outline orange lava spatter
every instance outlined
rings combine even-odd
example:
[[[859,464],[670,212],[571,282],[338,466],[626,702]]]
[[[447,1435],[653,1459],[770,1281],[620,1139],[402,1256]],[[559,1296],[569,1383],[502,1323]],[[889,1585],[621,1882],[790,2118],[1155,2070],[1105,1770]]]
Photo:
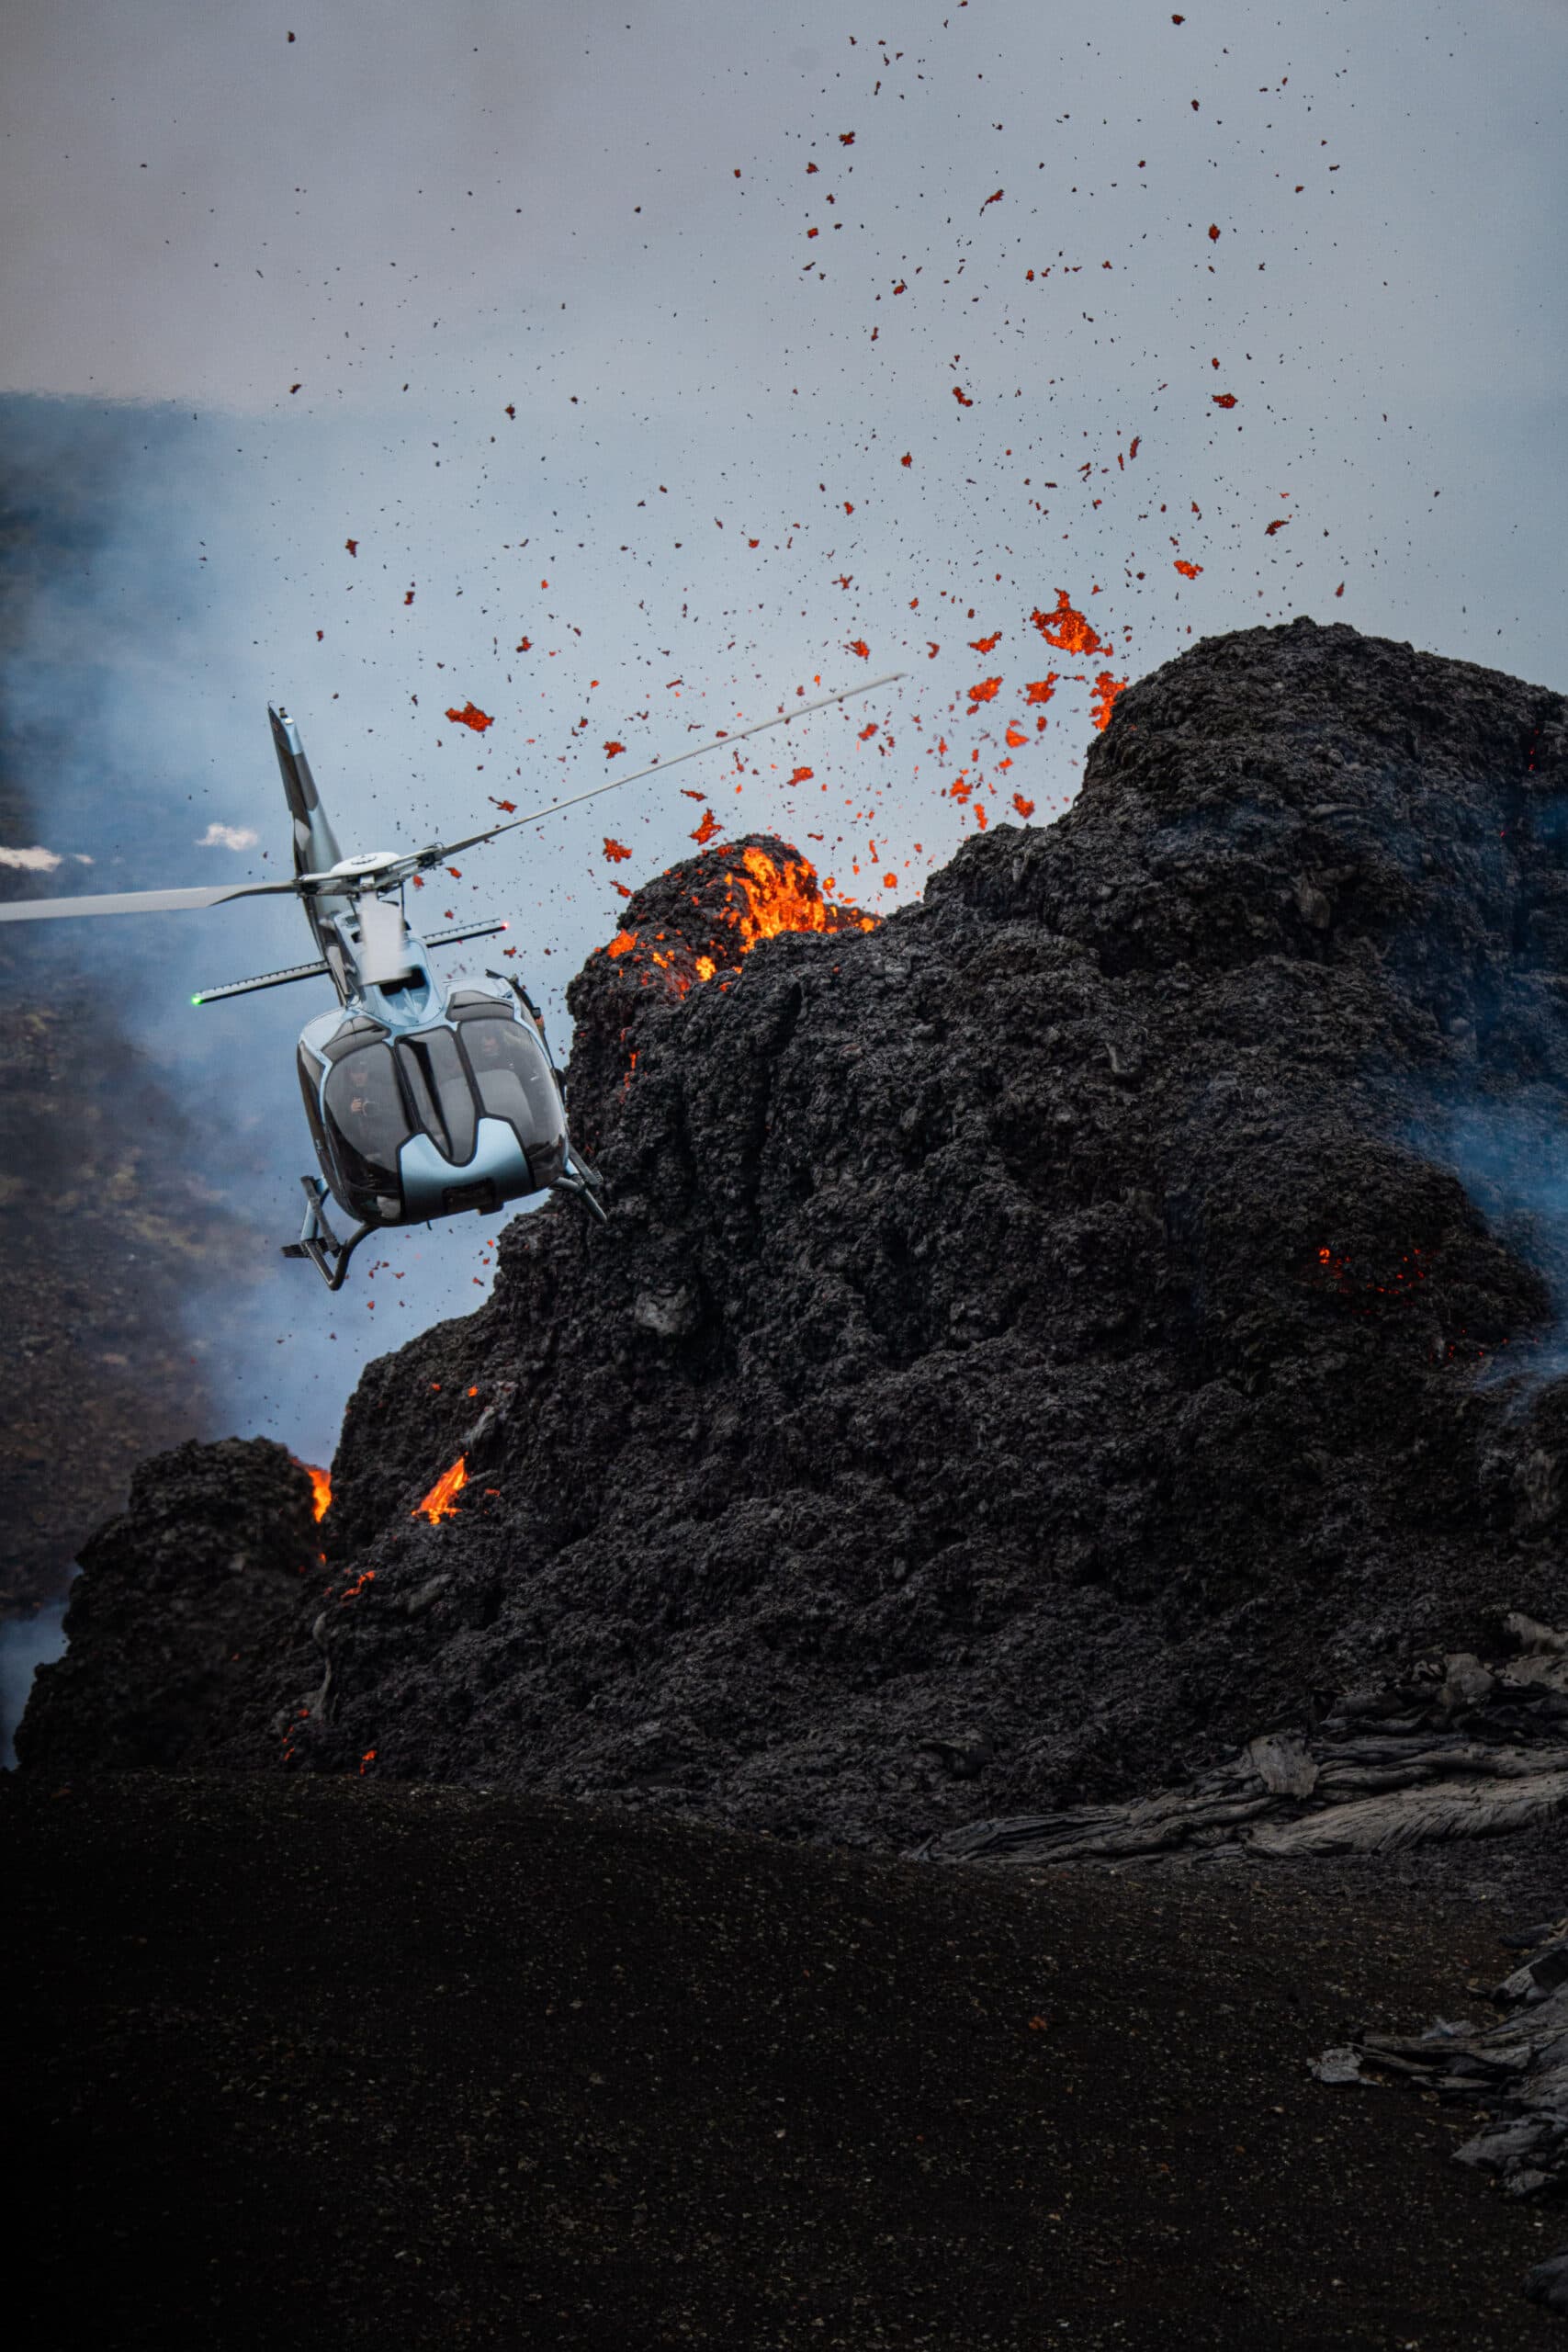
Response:
[[[1102,650],[1102,640],[1084,616],[1073,607],[1066,590],[1058,589],[1055,610],[1048,614],[1037,608],[1031,615],[1031,620],[1049,644],[1072,654],[1088,655]]]
[[[1096,676],[1091,702],[1091,713],[1096,729],[1102,732],[1109,725],[1115,700],[1129,684],[1127,678],[1116,679],[1107,671],[1102,671]]]
[[[466,726],[479,734],[494,723],[492,716],[485,713],[469,699],[461,708],[449,707],[445,714],[449,721]]]
[[[456,1498],[468,1482],[465,1456],[461,1455],[442,1476],[411,1513],[412,1517],[423,1517],[432,1525],[457,1513]]]

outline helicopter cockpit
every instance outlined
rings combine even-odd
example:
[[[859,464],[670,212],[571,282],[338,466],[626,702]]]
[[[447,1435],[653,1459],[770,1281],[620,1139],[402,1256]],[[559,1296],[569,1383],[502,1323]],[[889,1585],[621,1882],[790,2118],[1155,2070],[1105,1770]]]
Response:
[[[558,1084],[537,1028],[505,998],[470,987],[454,991],[438,1023],[397,1032],[358,1012],[328,1017],[306,1029],[299,1048],[299,1079],[317,1153],[335,1197],[355,1218],[376,1226],[414,1222],[467,1210],[486,1211],[558,1183],[567,1168],[569,1148]]]

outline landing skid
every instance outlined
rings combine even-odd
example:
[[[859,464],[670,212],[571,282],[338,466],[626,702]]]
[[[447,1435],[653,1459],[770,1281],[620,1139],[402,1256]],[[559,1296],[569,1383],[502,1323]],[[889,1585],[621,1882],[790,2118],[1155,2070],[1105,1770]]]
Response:
[[[374,1227],[361,1223],[344,1242],[339,1239],[326,1214],[327,1189],[318,1178],[307,1176],[300,1179],[308,1203],[299,1241],[281,1246],[281,1255],[310,1260],[330,1289],[335,1292],[344,1283],[354,1250]]]
[[[557,1182],[554,1190],[566,1193],[577,1199],[593,1220],[602,1226],[608,1223],[607,1214],[599,1196],[604,1192],[604,1180],[570,1142],[567,1148],[567,1167]]]

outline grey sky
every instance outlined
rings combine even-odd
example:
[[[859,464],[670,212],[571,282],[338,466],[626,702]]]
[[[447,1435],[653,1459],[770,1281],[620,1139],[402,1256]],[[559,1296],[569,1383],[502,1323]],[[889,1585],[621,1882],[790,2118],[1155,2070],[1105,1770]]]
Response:
[[[189,581],[162,650],[127,652],[107,734],[157,744],[161,774],[195,796],[182,879],[265,868],[258,854],[196,845],[209,824],[270,829],[276,789],[259,707],[269,692],[295,707],[326,792],[357,846],[470,823],[491,797],[542,798],[630,766],[793,695],[898,666],[914,673],[897,693],[760,744],[739,795],[722,760],[617,798],[468,867],[441,908],[512,912],[528,970],[547,987],[615,928],[623,887],[685,854],[702,812],[797,838],[845,894],[892,906],[978,821],[1012,821],[1015,791],[1045,820],[1077,788],[1098,671],[1137,676],[1199,636],[1309,611],[1562,684],[1565,335],[1561,291],[1568,9],[1530,0],[1064,6],[1042,0],[907,0],[863,16],[840,6],[373,6],[355,0],[204,9],[169,0],[83,0],[11,15],[0,85],[5,389],[163,404],[197,419],[177,499],[150,484],[127,531],[164,537]],[[262,916],[191,919],[195,983],[292,959],[293,939]],[[1111,649],[1083,662],[1049,648],[1028,618],[1064,589]],[[111,566],[72,623],[113,646],[126,585]],[[231,1018],[245,1050],[288,1052],[288,1015],[268,999]],[[496,720],[481,740],[442,719],[470,697]],[[61,796],[56,849],[84,848],[78,803]],[[149,1044],[179,1071],[181,1035],[149,1014]],[[1060,672],[1043,733],[1023,688]]]

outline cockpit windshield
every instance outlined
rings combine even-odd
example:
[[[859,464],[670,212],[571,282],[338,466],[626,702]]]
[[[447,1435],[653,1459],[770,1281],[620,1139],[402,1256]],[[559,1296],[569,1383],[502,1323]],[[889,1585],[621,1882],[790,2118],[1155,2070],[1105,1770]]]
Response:
[[[324,1102],[333,1156],[351,1192],[397,1196],[399,1189],[398,1154],[412,1128],[399,1086],[390,1048],[384,1041],[359,1045],[336,1059],[327,1078]]]

